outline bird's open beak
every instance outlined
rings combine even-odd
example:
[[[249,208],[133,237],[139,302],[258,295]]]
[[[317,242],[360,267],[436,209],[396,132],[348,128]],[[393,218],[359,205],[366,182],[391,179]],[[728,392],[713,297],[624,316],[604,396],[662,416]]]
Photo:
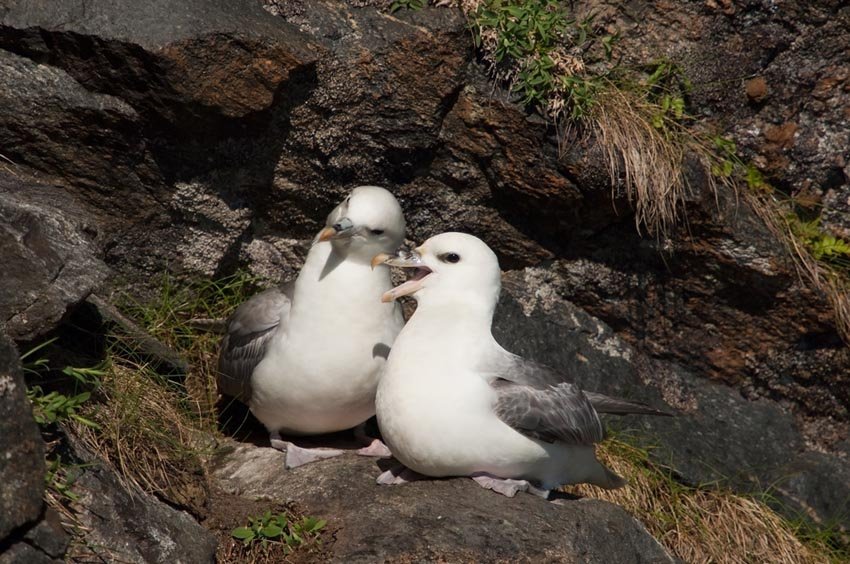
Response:
[[[353,222],[347,218],[343,218],[331,226],[325,227],[317,234],[312,243],[312,245],[322,242],[349,237],[353,235],[355,230]]]
[[[390,255],[386,253],[382,253],[374,257],[371,262],[373,269],[380,264],[384,264],[404,268],[415,268],[416,270],[412,278],[406,282],[386,292],[382,296],[382,302],[391,302],[403,296],[412,294],[419,290],[423,285],[424,279],[433,272],[423,263],[419,252],[400,249],[396,255]]]

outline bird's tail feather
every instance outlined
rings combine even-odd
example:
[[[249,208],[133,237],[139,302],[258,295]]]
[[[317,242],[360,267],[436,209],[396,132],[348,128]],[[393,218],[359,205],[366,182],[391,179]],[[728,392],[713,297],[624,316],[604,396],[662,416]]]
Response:
[[[628,484],[628,480],[620,476],[602,463],[597,461],[597,466],[592,474],[588,477],[587,482],[605,489],[617,489],[623,487]]]
[[[623,415],[632,414],[663,416],[672,416],[673,414],[665,411],[659,410],[643,403],[625,400],[593,392],[584,392],[595,410],[600,413]]]
[[[623,487],[628,484],[628,480],[620,476],[608,468],[603,465],[605,471],[606,477],[606,483],[597,485],[606,489],[617,489]]]

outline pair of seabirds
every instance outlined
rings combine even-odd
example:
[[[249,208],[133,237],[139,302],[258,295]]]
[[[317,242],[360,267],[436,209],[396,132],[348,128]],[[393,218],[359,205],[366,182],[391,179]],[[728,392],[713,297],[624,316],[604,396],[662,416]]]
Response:
[[[356,427],[354,435],[365,443],[358,454],[394,457],[404,465],[380,474],[378,484],[398,484],[422,477],[469,476],[482,486],[510,496],[522,490],[544,496],[560,485],[587,482],[606,488],[620,487],[626,482],[596,460],[594,445],[605,437],[598,413],[664,415],[648,406],[581,390],[555,371],[507,352],[492,338],[491,322],[500,291],[500,270],[496,254],[478,238],[464,233],[444,233],[431,238],[413,251],[397,251],[404,240],[405,220],[395,196],[381,187],[363,186],[354,189],[328,216],[325,227],[317,235],[295,282],[260,293],[241,305],[229,319],[219,361],[219,385],[222,392],[243,401],[270,432],[271,445],[286,452],[286,465],[290,468],[343,453],[336,449],[305,449],[283,440],[280,435],[317,435]],[[397,298],[411,294],[419,304],[405,326]],[[362,424],[375,413],[385,444],[366,437]],[[388,266],[415,269],[409,280],[393,289]]]

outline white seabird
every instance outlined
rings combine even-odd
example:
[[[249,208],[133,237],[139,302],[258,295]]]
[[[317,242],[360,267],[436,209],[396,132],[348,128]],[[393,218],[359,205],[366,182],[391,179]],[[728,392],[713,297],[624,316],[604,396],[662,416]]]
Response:
[[[343,453],[332,449],[303,449],[281,439],[279,434],[312,435],[344,430],[362,424],[375,413],[374,400],[380,373],[392,344],[404,323],[399,305],[381,302],[381,295],[392,287],[389,268],[372,269],[369,261],[375,254],[396,249],[404,240],[405,222],[399,203],[389,191],[372,185],[357,188],[327,216],[326,227],[318,233],[296,280],[281,287],[267,290],[242,303],[229,319],[221,347],[217,379],[220,391],[243,401],[270,432],[272,446],[287,451],[286,464],[288,468]],[[358,450],[361,454],[389,455],[382,443],[375,441],[370,448]]]
[[[396,256],[377,255],[372,263],[417,268],[412,279],[384,294],[386,302],[411,293],[418,302],[417,309],[395,341],[375,401],[381,435],[395,457],[408,468],[390,469],[378,478],[380,484],[397,484],[417,478],[417,473],[432,477],[471,476],[481,485],[509,496],[523,489],[547,497],[550,490],[561,485],[586,482],[606,488],[618,488],[627,482],[596,460],[594,445],[605,437],[598,413],[665,414],[648,406],[584,391],[545,366],[528,361],[503,349],[491,335],[491,322],[500,292],[501,274],[497,258],[490,248],[475,236],[459,233],[446,233],[433,237],[411,253],[402,251]]]

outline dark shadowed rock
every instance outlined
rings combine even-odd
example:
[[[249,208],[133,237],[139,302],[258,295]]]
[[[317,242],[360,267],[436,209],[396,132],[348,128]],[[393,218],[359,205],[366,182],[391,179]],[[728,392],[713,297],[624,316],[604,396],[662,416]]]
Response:
[[[25,182],[13,177],[0,173],[0,251],[4,272],[0,284],[0,323],[4,323],[9,336],[19,340],[30,340],[51,330],[70,308],[85,298],[106,276],[108,268],[96,257],[100,254],[97,238],[97,227],[92,220],[66,191],[58,186]]]
[[[58,563],[65,562],[65,554],[70,540],[68,535],[62,527],[60,515],[51,508],[47,508],[41,521],[36,525],[27,530],[22,539],[10,546],[7,550],[0,552],[0,564],[27,564]]]
[[[13,345],[0,330],[0,485],[0,548],[10,541],[6,537],[14,531],[20,536],[42,514],[45,469],[43,452],[44,446],[37,426],[32,417],[31,407],[25,395],[25,386],[17,353]]]
[[[337,529],[331,549],[333,562],[416,561],[615,562],[662,563],[675,561],[642,526],[618,506],[598,500],[564,500],[556,504],[522,493],[510,499],[482,488],[467,478],[431,480],[390,487],[376,485],[375,479],[382,470],[374,459],[347,455],[290,471],[283,471],[284,455],[273,449],[240,444],[216,461],[213,478],[224,491],[248,497],[266,497],[278,502],[296,501],[309,514],[329,520],[328,530]]]
[[[703,379],[673,362],[651,360],[618,337],[611,328],[559,296],[554,272],[536,267],[506,274],[503,293],[494,322],[494,337],[510,351],[559,369],[566,377],[577,382],[585,389],[642,401],[661,408],[667,405],[676,413],[673,418],[637,416],[607,418],[608,424],[616,429],[635,431],[645,444],[653,447],[652,457],[691,485],[719,483],[741,492],[770,492],[783,504],[778,508],[792,519],[803,516],[819,522],[850,528],[850,466],[842,455],[814,452],[806,441],[793,415],[779,403],[768,399],[746,400],[737,389]]]

